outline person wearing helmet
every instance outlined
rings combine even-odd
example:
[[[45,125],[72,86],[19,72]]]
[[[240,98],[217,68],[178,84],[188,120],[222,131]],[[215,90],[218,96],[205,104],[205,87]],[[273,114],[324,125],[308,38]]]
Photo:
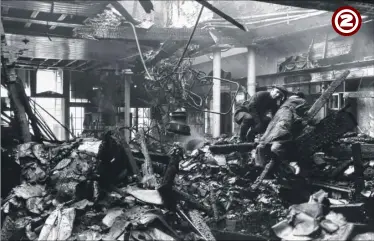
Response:
[[[281,161],[292,159],[293,151],[293,142],[295,138],[299,136],[306,125],[305,118],[309,106],[305,99],[305,95],[301,92],[300,92],[290,94],[286,101],[281,106],[269,124],[265,132],[261,138],[259,144],[256,148],[256,155],[255,162],[257,167],[264,167],[269,160],[269,159],[273,159]]]
[[[256,135],[264,132],[271,119],[266,115],[270,112],[273,117],[279,106],[278,101],[282,102],[287,96],[287,90],[283,87],[279,86],[275,86],[268,91],[260,91],[251,96],[249,100],[246,101],[235,109],[234,119],[236,123],[240,125],[239,137],[242,142],[253,142]]]

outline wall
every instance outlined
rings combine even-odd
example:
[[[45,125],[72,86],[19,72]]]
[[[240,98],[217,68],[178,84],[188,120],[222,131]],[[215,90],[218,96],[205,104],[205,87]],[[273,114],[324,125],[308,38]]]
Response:
[[[359,98],[356,100],[357,106],[357,117],[358,125],[363,132],[373,137],[374,137],[374,98]],[[372,80],[364,81],[362,82],[359,91],[369,91],[374,92],[374,78],[370,79]]]
[[[221,62],[222,69],[226,72],[231,72],[233,80],[234,79],[246,78],[247,74],[247,53],[241,53],[236,55],[225,57],[224,53],[223,51]],[[274,56],[271,54],[266,54],[260,50],[256,50],[256,75],[262,75],[267,74],[276,70],[276,62]],[[212,71],[213,65],[213,61],[211,60],[206,61],[206,62],[194,65],[195,69],[208,73]],[[209,58],[209,54],[207,58]]]
[[[313,58],[318,59],[321,65],[330,65],[342,63],[348,63],[356,61],[363,61],[366,56],[367,60],[371,55],[374,59],[374,41],[372,29],[373,25],[364,25],[358,34],[352,37],[341,37],[333,32],[329,32],[326,53],[325,52],[325,40],[320,37],[316,39],[312,48]],[[346,70],[350,70],[350,74],[347,79],[358,82],[363,77],[368,76],[373,78],[362,82],[360,89],[344,89],[344,86],[340,86],[337,91],[374,91],[374,65],[358,67],[351,66],[345,69],[321,72],[317,73],[311,73],[311,82],[334,79],[341,73]],[[374,134],[374,98],[361,98],[356,100],[356,106],[353,111],[356,115],[359,126],[363,132],[370,135]],[[286,51],[276,54],[275,61],[278,62],[284,61],[286,57],[294,55],[299,55],[307,53],[311,39],[304,40],[304,44],[299,44],[297,48],[292,51]],[[285,76],[257,76],[257,82],[258,86],[268,86],[274,84],[283,84]],[[268,74],[276,72],[270,68]],[[275,62],[269,62],[268,66],[271,67]],[[323,117],[322,110],[319,117]],[[323,32],[320,36],[326,35]]]

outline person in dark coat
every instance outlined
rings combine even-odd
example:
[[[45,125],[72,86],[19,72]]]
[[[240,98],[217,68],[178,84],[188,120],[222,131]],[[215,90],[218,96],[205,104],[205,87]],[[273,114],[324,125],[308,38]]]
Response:
[[[294,139],[299,136],[306,125],[305,120],[306,113],[309,107],[305,99],[305,95],[301,92],[293,93],[281,106],[269,124],[265,132],[262,136],[256,150],[256,159],[255,157],[256,166],[260,167],[264,167],[269,160],[273,158],[282,161],[292,159]]]
[[[236,123],[240,125],[240,130],[239,132],[240,140],[244,142],[244,141],[253,142],[256,135],[264,132],[271,119],[266,115],[270,112],[273,117],[279,106],[277,101],[282,101],[286,98],[288,93],[286,89],[280,86],[275,86],[269,91],[260,91],[254,94],[251,98],[240,105],[235,109],[234,119]]]

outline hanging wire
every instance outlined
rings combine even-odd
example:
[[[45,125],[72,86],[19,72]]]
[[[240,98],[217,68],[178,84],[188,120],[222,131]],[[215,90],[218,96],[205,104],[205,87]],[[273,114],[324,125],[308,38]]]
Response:
[[[194,27],[192,32],[186,45],[182,54],[182,55],[179,60],[177,64],[174,69],[174,71],[177,71],[183,59],[185,54],[187,51],[193,37],[196,29],[200,20],[204,7],[203,5],[200,10],[199,14]]]
[[[149,79],[153,81],[154,79],[150,74],[147,67],[146,66],[145,61],[143,57],[143,54],[141,50],[139,41],[138,37],[134,24],[130,22],[126,21],[122,22],[130,25],[132,29],[134,34],[135,40],[140,57],[142,64],[147,75]]]

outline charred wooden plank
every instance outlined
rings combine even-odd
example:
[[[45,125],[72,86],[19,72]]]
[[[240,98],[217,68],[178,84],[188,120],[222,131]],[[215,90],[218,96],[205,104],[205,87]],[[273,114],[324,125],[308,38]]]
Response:
[[[357,193],[361,192],[365,185],[364,178],[364,168],[362,160],[361,144],[357,143],[353,143],[351,149],[352,147],[352,153],[354,166],[355,186],[356,193]]]
[[[331,155],[339,159],[350,159],[352,156],[352,151],[350,146],[346,145],[342,145],[340,146],[331,148]],[[374,144],[361,144],[361,155],[363,159],[374,159]]]
[[[248,234],[244,234],[237,232],[231,232],[212,229],[212,232],[215,236],[217,240],[245,240],[262,241],[269,240],[268,238],[256,235]]]
[[[343,209],[352,209],[363,208],[365,204],[366,203],[351,203],[349,204],[333,205],[330,206],[331,209],[336,209],[334,210]]]
[[[210,215],[214,214],[213,213],[212,210],[208,207],[204,206],[201,202],[197,200],[192,196],[186,193],[175,188],[173,188],[173,192],[175,192],[181,200],[185,201],[193,207],[197,209],[205,212]]]
[[[351,72],[348,70],[344,72],[337,78],[337,79],[332,82],[328,88],[318,99],[308,111],[307,114],[307,118],[308,120],[312,120],[322,107],[326,104],[328,100],[335,91],[339,85],[340,86],[343,83],[349,74]]]
[[[338,112],[330,114],[316,125],[314,126],[309,126],[303,130],[303,134],[296,138],[295,142],[297,149],[298,157],[300,161],[308,161],[314,153],[320,151],[323,147],[327,146],[338,139],[344,134],[349,131],[353,129],[357,126],[357,122],[352,114],[343,110]]]
[[[198,210],[192,210],[188,212],[192,222],[198,231],[202,234],[205,239],[205,240],[209,240],[214,241],[216,240],[212,233],[210,229],[199,212]]]
[[[20,84],[17,79],[14,68],[11,68],[8,73],[6,64],[3,53],[1,57],[2,65],[2,69],[3,73],[2,75],[5,79],[5,83],[7,83],[7,87],[9,91],[10,100],[14,107],[15,117],[19,125],[19,129],[22,143],[26,143],[31,141],[31,134],[29,130],[29,124],[27,119],[25,106],[23,105],[22,98],[21,94],[19,92]]]
[[[255,143],[240,143],[240,144],[214,145],[213,145],[209,147],[210,151],[214,154],[228,154],[232,152],[238,151],[239,152],[250,152],[254,147],[255,149],[256,145]]]
[[[183,161],[183,150],[180,146],[175,146],[171,151],[170,157],[171,159],[165,172],[163,178],[161,185],[158,189],[159,192],[164,202],[165,206],[171,210],[176,210],[177,199],[177,195],[174,195],[176,194],[172,192],[172,186],[173,188],[175,178],[179,171],[179,164],[182,159]]]
[[[153,162],[152,161],[152,165],[155,173],[162,175],[165,173],[167,166],[167,165],[159,163]],[[144,164],[145,160],[141,158],[134,157],[134,159],[140,167],[141,166]]]
[[[149,152],[148,153],[149,155],[152,161],[152,162],[156,162],[164,164],[168,164],[170,161],[170,157],[167,155],[161,153]],[[142,152],[140,152],[132,150],[132,154],[134,157],[143,159],[145,158]]]
[[[219,217],[218,209],[216,201],[216,197],[213,189],[211,186],[210,194],[209,195],[210,201],[212,208],[215,221],[218,221]]]
[[[353,161],[351,160],[347,160],[344,162],[336,168],[333,171],[330,175],[330,178],[333,179],[335,178],[343,172],[348,166],[352,164]]]
[[[374,98],[374,92],[370,91],[360,91],[358,92],[350,92],[344,93],[344,98]]]
[[[267,163],[264,169],[260,175],[256,180],[252,186],[251,185],[251,190],[254,191],[259,187],[266,176],[275,164],[275,162],[272,158],[269,163]]]
[[[347,195],[352,195],[354,191],[353,189],[339,186],[330,184],[329,183],[321,182],[312,182],[311,185],[314,186],[331,190],[341,192],[349,194]]]
[[[143,181],[145,185],[151,188],[156,188],[158,184],[153,172],[152,163],[148,150],[146,143],[145,137],[144,130],[140,130],[139,133],[140,142],[141,146],[142,152],[145,158],[145,161],[143,165],[142,164],[143,176]]]

